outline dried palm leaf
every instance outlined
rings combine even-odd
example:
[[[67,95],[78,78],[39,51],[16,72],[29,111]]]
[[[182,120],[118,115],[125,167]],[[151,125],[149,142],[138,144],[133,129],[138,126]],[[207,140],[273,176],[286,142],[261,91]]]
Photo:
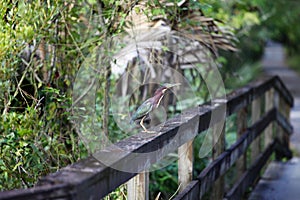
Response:
[[[192,69],[199,64],[207,64],[206,70],[209,74],[211,64],[218,55],[218,49],[222,49],[232,51],[236,51],[235,43],[236,39],[230,30],[224,26],[220,26],[220,22],[204,15],[201,9],[195,10],[183,9],[189,7],[189,1],[184,0],[176,4],[168,2],[160,2],[158,5],[152,4],[147,1],[140,1],[132,7],[126,19],[126,26],[124,29],[127,34],[122,40],[124,47],[119,52],[114,55],[114,63],[112,63],[112,73],[119,75],[123,74],[127,69],[131,69],[130,76],[134,77],[142,83],[148,78],[155,80],[167,80],[173,74],[169,71],[169,67],[183,70]],[[155,16],[150,13],[148,9],[161,8],[163,7],[167,10],[164,14],[160,14]],[[129,87],[131,78],[126,77],[122,86],[126,91],[131,90]],[[175,19],[171,16],[173,15],[179,16]],[[168,7],[173,7],[177,9],[169,9]],[[138,67],[141,70],[133,70]],[[178,13],[171,13],[175,10]]]

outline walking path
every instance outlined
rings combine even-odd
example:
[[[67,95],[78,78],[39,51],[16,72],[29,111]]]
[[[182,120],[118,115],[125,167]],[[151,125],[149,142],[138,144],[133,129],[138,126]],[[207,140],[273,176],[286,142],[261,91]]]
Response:
[[[249,200],[300,200],[300,159],[295,156],[300,156],[300,75],[286,66],[284,50],[281,44],[269,42],[266,47],[262,63],[265,75],[279,75],[287,87],[292,93],[294,97],[294,106],[291,112],[291,122],[294,128],[294,132],[290,141],[291,148],[294,149],[294,158],[286,163],[280,162],[272,162],[268,167],[266,171],[250,196]]]
[[[291,147],[297,151],[300,156],[300,75],[293,70],[287,67],[285,63],[285,59],[284,50],[281,45],[277,43],[269,42],[265,49],[265,53],[263,59],[262,64],[266,75],[279,75],[287,87],[292,93],[294,97],[294,106],[291,111],[291,122],[294,128],[294,132],[291,138]]]

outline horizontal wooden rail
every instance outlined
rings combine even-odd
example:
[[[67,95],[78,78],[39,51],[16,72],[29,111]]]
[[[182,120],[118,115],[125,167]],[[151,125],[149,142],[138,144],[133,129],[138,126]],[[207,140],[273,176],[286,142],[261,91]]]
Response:
[[[276,138],[267,148],[256,160],[252,167],[245,173],[239,179],[230,191],[228,192],[223,200],[240,200],[243,193],[247,191],[248,187],[252,185],[255,180],[259,175],[260,171],[267,162],[269,158],[275,150],[276,146],[280,145],[280,144]]]
[[[210,164],[209,167],[205,168],[196,179],[195,181],[191,182],[189,186],[175,198],[175,200],[184,199],[193,199],[194,197],[200,198],[211,188],[212,184],[216,181],[218,177],[226,173],[242,154],[244,154],[250,145],[263,131],[271,122],[276,121],[280,126],[288,131],[287,134],[291,134],[293,129],[292,129],[291,125],[282,120],[282,116],[278,111],[274,108],[266,114],[252,126],[246,130],[242,137],[238,139],[236,143],[235,143]],[[281,120],[277,120],[280,118]]]
[[[280,78],[278,76],[274,76],[274,77],[252,83],[246,86],[236,90],[230,94],[226,96],[227,100],[227,115],[231,115],[231,114],[248,105],[255,99],[262,96],[263,95],[269,90],[273,88],[279,93],[281,94],[281,96],[284,100],[288,106],[293,107],[294,102],[293,97],[282,82]]]
[[[155,127],[152,129],[158,133],[152,135],[140,133],[123,140],[115,144],[123,153],[119,156],[117,161],[110,167],[106,166],[93,157],[90,157],[79,161],[41,179],[37,185],[33,188],[1,192],[0,195],[0,200],[9,199],[41,199],[99,199],[105,196],[138,173],[148,169],[152,165],[170,153],[175,151],[181,146],[191,140],[197,135],[223,120],[225,116],[221,115],[216,116],[211,123],[212,112],[217,112],[226,106],[228,116],[234,113],[248,105],[255,99],[262,96],[269,90],[273,88],[277,91],[288,106],[293,106],[293,98],[280,79],[276,76],[268,79],[253,83],[235,91],[230,94],[226,98],[221,98],[195,108],[187,110],[180,115],[174,117],[166,121],[164,127]],[[251,142],[267,124],[264,120],[260,120],[249,129],[247,129],[246,134],[238,140],[236,146],[228,150],[212,163],[218,167],[214,170],[211,166],[201,173],[197,180],[191,182],[185,190],[195,190],[197,194],[203,194],[217,177],[224,172],[245,149]],[[281,127],[287,132],[291,133],[291,127],[288,122],[278,111],[273,109],[263,117],[266,121],[276,120]],[[100,151],[98,156],[112,156],[108,148],[104,151]],[[115,170],[121,166],[127,166],[124,171]],[[156,152],[156,154],[143,154],[149,152]],[[131,169],[136,169],[131,173],[126,171]],[[179,129],[185,132],[177,134]],[[221,160],[226,160],[226,162],[221,162]],[[204,180],[208,180],[204,185]]]

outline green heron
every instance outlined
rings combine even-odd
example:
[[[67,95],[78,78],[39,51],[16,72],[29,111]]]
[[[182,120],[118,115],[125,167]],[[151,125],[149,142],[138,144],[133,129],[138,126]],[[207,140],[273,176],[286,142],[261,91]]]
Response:
[[[134,114],[132,115],[131,119],[131,123],[135,121],[140,120],[140,124],[142,128],[143,128],[145,132],[149,132],[146,128],[143,123],[145,119],[149,117],[149,113],[158,107],[159,107],[160,103],[166,92],[166,91],[172,87],[180,85],[180,83],[176,83],[178,84],[165,84],[159,88],[155,91],[154,96],[148,99],[139,106]]]

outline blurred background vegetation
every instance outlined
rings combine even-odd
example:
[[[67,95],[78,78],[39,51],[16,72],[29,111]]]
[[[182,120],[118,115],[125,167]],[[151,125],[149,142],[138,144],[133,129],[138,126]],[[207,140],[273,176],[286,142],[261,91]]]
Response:
[[[38,178],[76,161],[89,155],[87,150],[79,139],[78,133],[71,123],[70,116],[70,110],[72,103],[72,87],[78,71],[87,56],[108,38],[124,32],[126,17],[134,5],[139,2],[102,0],[73,0],[65,1],[57,0],[49,1],[5,0],[0,2],[0,59],[1,63],[0,72],[0,109],[1,113],[0,126],[0,190],[31,187],[37,182]],[[225,26],[234,36],[230,39],[238,51],[230,51],[219,48],[215,61],[221,65],[220,70],[224,79],[226,89],[230,91],[260,76],[260,62],[265,43],[269,40],[279,41],[285,46],[290,66],[295,68],[299,67],[300,36],[300,26],[298,26],[300,8],[297,1],[289,0],[284,1],[276,0],[272,1],[264,0],[203,0],[191,2],[190,6],[183,9],[201,10],[204,16],[212,18],[219,27]],[[162,191],[162,198],[168,198],[177,190],[176,163],[149,175],[152,181],[150,189],[150,196],[155,196]],[[105,94],[109,84],[114,85],[117,80],[111,76],[109,69],[105,69],[99,78],[105,81],[99,87],[100,112],[105,113],[98,118],[108,132],[115,137],[122,134],[114,123],[107,105],[108,101]],[[147,8],[155,15],[165,14],[171,11],[158,1],[148,1]],[[199,171],[205,167],[210,158],[204,159],[195,158],[195,169]],[[176,21],[177,25],[185,22],[178,22],[177,10],[173,10],[167,19],[171,22]],[[188,76],[192,84],[198,81],[192,76]],[[196,151],[199,145],[195,145]]]

